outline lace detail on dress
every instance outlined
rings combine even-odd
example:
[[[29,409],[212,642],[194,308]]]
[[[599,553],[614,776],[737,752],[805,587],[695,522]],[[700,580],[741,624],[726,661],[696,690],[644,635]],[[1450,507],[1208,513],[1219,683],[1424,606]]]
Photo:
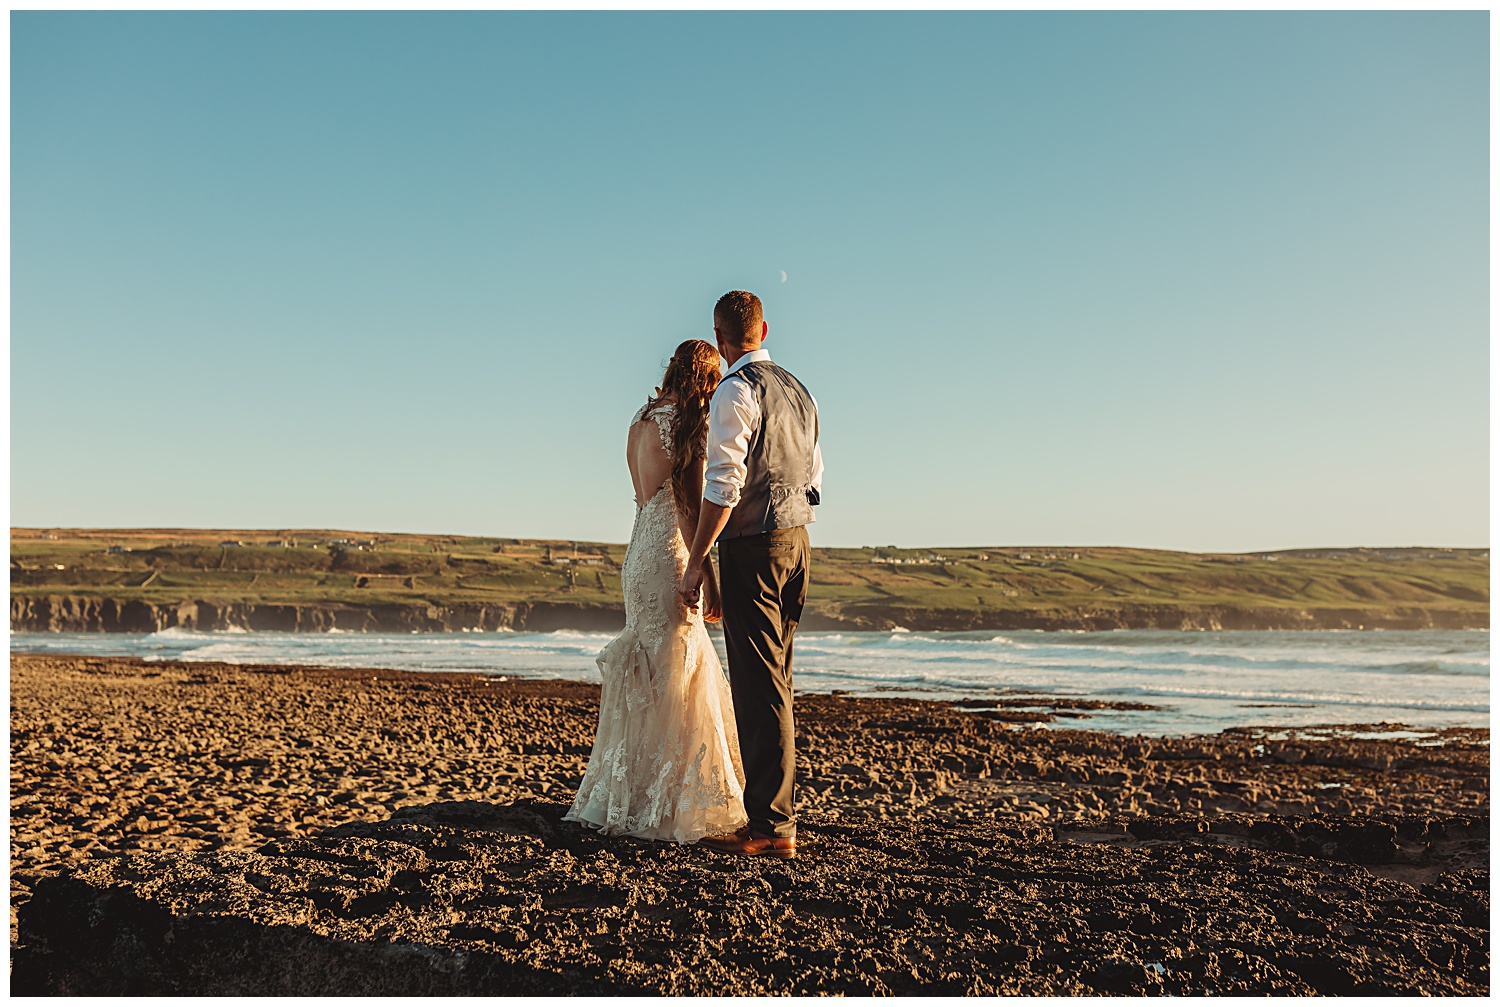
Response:
[[[674,404],[664,403],[657,406],[648,413],[646,404],[642,406],[636,413],[631,422],[632,426],[644,419],[649,415],[656,423],[664,450],[670,455],[672,448],[672,425],[675,414]]]
[[[597,658],[602,680],[599,727],[588,767],[568,818],[610,834],[693,843],[704,836],[734,831],[748,821],[743,808],[743,773],[728,682],[699,613],[686,611],[675,594],[687,557],[668,480],[638,511],[621,570],[626,629],[603,649]],[[673,408],[666,404],[650,412],[669,451]],[[648,415],[643,406],[632,423]]]

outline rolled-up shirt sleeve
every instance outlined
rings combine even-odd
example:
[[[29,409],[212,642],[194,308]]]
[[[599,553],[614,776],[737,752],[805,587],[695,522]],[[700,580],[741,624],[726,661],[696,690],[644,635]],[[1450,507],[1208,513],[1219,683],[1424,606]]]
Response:
[[[751,389],[744,380],[725,380],[720,383],[710,402],[705,471],[704,499],[730,509],[738,504],[747,476],[746,460],[751,436],[760,419],[758,405]]]

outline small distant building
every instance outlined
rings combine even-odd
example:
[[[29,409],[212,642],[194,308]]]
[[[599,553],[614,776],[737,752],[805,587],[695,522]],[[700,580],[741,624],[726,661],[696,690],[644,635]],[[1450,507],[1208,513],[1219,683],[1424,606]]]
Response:
[[[217,544],[222,548],[237,547],[242,547],[244,543],[238,540],[224,540]]]
[[[870,559],[871,564],[890,565],[936,565],[941,566],[956,562],[953,558],[930,554],[924,557],[914,557],[910,558],[877,556]]]
[[[542,562],[557,566],[575,566],[580,565],[591,566],[602,565],[605,561],[603,557],[596,554],[587,553],[580,556],[575,542],[570,548],[570,555],[564,555],[562,547],[555,547],[550,544],[545,545],[546,554]]]
[[[131,551],[129,548],[117,545],[109,546],[107,552],[111,555],[116,555],[126,553]]]

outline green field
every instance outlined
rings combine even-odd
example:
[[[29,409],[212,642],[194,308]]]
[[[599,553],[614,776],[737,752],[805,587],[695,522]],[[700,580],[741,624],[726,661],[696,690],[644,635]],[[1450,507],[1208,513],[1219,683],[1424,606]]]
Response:
[[[1030,624],[1067,626],[1081,617],[1169,625],[1173,612],[1261,613],[1259,621],[1339,619],[1329,624],[1406,624],[1418,612],[1428,625],[1488,626],[1489,576],[1488,549],[1315,549],[1244,555],[1202,554],[1123,548],[973,547],[925,549],[865,548],[816,549],[809,612],[851,625],[955,628]],[[11,602],[29,597],[136,600],[162,606],[203,599],[218,603],[364,606],[553,603],[587,606],[619,605],[622,544],[294,529],[265,531],[12,529]]]

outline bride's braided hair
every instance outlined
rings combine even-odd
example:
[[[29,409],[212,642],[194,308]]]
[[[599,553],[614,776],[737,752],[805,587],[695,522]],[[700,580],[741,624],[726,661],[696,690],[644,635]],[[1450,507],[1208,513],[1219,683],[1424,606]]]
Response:
[[[676,406],[671,435],[671,478],[673,496],[680,514],[691,515],[697,512],[702,493],[693,470],[694,462],[703,457],[705,452],[709,401],[719,382],[719,355],[717,349],[705,340],[686,340],[678,346],[668,364],[657,395],[650,397],[647,404],[648,413],[666,398],[675,400]]]

